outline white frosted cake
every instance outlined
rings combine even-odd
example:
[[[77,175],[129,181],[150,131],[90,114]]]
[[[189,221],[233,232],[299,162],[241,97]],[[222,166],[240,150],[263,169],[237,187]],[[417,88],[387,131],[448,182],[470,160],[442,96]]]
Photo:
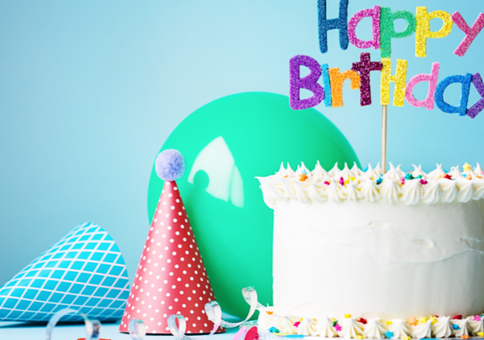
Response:
[[[260,312],[259,329],[279,334],[298,334],[328,337],[339,336],[347,338],[397,338],[452,337],[484,336],[484,322],[481,314],[484,310],[484,177],[479,165],[474,169],[466,163],[462,173],[457,166],[447,173],[440,167],[427,174],[414,165],[414,171],[407,174],[390,164],[390,170],[382,175],[379,167],[363,172],[355,166],[351,170],[346,166],[340,171],[337,166],[327,173],[318,163],[313,171],[307,170],[303,164],[295,171],[282,167],[277,174],[260,179],[265,203],[274,210],[273,291],[274,305]]]

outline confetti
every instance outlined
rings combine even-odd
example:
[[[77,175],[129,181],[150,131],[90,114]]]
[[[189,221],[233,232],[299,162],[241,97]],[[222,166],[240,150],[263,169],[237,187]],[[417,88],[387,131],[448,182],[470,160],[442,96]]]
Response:
[[[381,7],[380,12],[381,12],[380,33],[380,42],[381,58],[391,58],[391,38],[404,38],[408,37],[414,33],[416,28],[417,23],[416,18],[411,12],[403,10],[392,13],[390,7]],[[404,19],[407,23],[407,27],[401,32],[395,32],[394,23],[395,19]]]
[[[330,107],[332,106],[331,87],[331,83],[329,73],[329,66],[328,64],[324,64],[321,66],[322,70],[322,74],[323,82],[325,90],[325,94],[324,103],[325,107]]]
[[[466,76],[458,75],[451,76],[446,78],[438,85],[435,96],[435,100],[437,105],[443,112],[451,114],[454,113],[459,113],[460,116],[465,116],[467,111],[468,100],[469,96],[470,86],[473,76],[469,72]],[[462,85],[460,104],[458,107],[450,105],[444,101],[444,93],[448,86],[455,83],[461,83]]]
[[[330,68],[329,71],[331,85],[331,89],[332,107],[343,107],[343,84],[346,79],[350,79],[350,89],[355,90],[360,89],[360,78],[359,74],[352,70],[348,70],[344,72],[340,73],[338,68]]]
[[[419,318],[418,322],[421,324],[425,323],[429,320],[425,317],[420,317],[422,318]]]
[[[280,330],[276,329],[278,328],[272,327],[267,330],[271,333],[280,333]]]
[[[475,118],[484,108],[484,86],[480,73],[477,73],[472,76],[472,82],[481,97],[482,98],[467,111],[466,115],[472,118]]]
[[[468,25],[459,12],[458,11],[452,14],[452,18],[455,23],[459,29],[463,31],[467,35],[464,39],[453,53],[461,57],[465,55],[468,49],[476,37],[480,32],[484,26],[484,14],[481,12],[471,28]]]
[[[390,82],[395,82],[395,90],[393,104],[394,106],[398,106],[400,107],[404,105],[406,85],[407,65],[407,61],[399,59],[397,61],[397,67],[395,76],[391,75],[391,59],[387,58],[382,58],[383,67],[381,73],[381,105],[389,105],[390,101]]]
[[[290,107],[294,110],[300,110],[316,106],[323,101],[326,92],[318,82],[318,80],[322,72],[319,63],[314,59],[308,56],[298,55],[291,58],[289,63],[290,65]],[[312,97],[300,100],[300,88],[306,89],[314,93]],[[301,65],[309,68],[310,72],[307,76],[300,78],[300,67]]]
[[[436,62],[432,64],[431,74],[421,74],[417,75],[410,79],[406,86],[406,99],[409,103],[411,105],[415,107],[425,107],[429,110],[433,110],[435,101],[435,93],[438,81],[439,72],[440,68],[440,63]],[[424,81],[429,83],[429,88],[427,96],[425,100],[418,100],[414,97],[413,92],[414,89],[417,84]]]
[[[361,49],[364,49],[373,47],[376,49],[380,49],[380,6],[375,6],[374,9],[367,9],[357,12],[350,20],[348,24],[348,33],[349,41],[355,46]],[[360,21],[366,17],[372,17],[372,33],[373,39],[369,41],[365,41],[361,40],[356,37],[356,28]]]
[[[362,53],[360,56],[360,62],[353,63],[352,68],[353,71],[359,72],[360,78],[360,106],[366,106],[371,105],[372,101],[371,96],[370,73],[372,71],[381,71],[383,66],[382,62],[372,62],[371,59],[370,53]]]
[[[476,321],[481,321],[482,320],[480,316],[479,315],[475,315],[474,317],[473,315],[473,320]]]
[[[349,42],[348,37],[348,8],[349,0],[340,0],[339,9],[339,16],[338,18],[327,20],[327,0],[318,0],[318,12],[319,34],[319,44],[321,53],[325,54],[328,50],[327,34],[329,30],[338,29],[339,31],[340,46],[342,50],[347,50]]]
[[[417,24],[416,31],[416,57],[426,57],[426,52],[427,38],[442,38],[447,36],[451,32],[453,24],[453,20],[448,12],[441,10],[435,11],[428,13],[426,7],[418,6],[416,12]],[[442,28],[438,31],[432,32],[430,28],[430,20],[434,19],[439,17],[443,22]]]

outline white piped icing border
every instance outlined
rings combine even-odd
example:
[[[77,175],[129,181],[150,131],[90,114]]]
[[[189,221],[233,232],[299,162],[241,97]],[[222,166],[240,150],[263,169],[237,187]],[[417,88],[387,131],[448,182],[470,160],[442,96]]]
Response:
[[[378,319],[355,319],[347,314],[344,318],[336,319],[327,317],[317,318],[303,318],[292,316],[278,316],[270,306],[260,310],[258,322],[258,330],[262,333],[270,333],[280,336],[294,335],[315,336],[326,338],[340,337],[347,339],[399,339],[408,340],[414,338],[442,338],[457,337],[466,339],[472,336],[484,337],[484,315],[475,315],[459,319],[453,319],[447,316],[433,316],[410,320],[396,319],[385,321]]]
[[[428,174],[422,171],[421,166],[414,166],[414,170],[407,174],[390,163],[390,170],[383,175],[379,164],[374,170],[370,165],[364,173],[355,164],[350,170],[346,163],[343,170],[339,170],[337,162],[331,171],[324,170],[318,162],[314,170],[310,171],[302,164],[294,172],[289,165],[286,169],[282,164],[278,174],[266,177],[258,177],[263,193],[264,201],[273,210],[277,201],[284,201],[292,199],[305,203],[331,201],[340,203],[346,200],[351,201],[365,200],[370,202],[383,201],[390,203],[400,201],[408,205],[414,205],[419,203],[434,204],[439,202],[450,203],[455,201],[465,203],[471,200],[479,200],[484,198],[484,174],[479,164],[474,168],[466,164],[462,173],[457,166],[447,173],[438,164],[436,169]]]

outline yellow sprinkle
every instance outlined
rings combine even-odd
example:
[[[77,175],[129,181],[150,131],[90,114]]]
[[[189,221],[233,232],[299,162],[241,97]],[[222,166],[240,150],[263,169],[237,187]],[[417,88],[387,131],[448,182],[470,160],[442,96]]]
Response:
[[[351,181],[355,181],[357,179],[354,177],[349,177],[349,178]]]
[[[418,322],[422,324],[427,322],[429,320],[425,317],[420,317],[422,318],[419,318]]]
[[[390,325],[394,323],[391,321],[385,321],[386,325]]]
[[[404,336],[406,337],[402,337],[402,340],[409,340],[412,338],[408,336]]]
[[[470,172],[471,170],[471,165],[466,162],[464,166],[464,172]]]
[[[344,182],[345,185],[349,184],[349,179]]]
[[[401,107],[404,106],[404,102],[406,91],[407,63],[407,61],[399,59],[397,61],[396,74],[391,76],[391,65],[392,63],[390,58],[382,58],[381,61],[383,63],[383,67],[381,71],[381,105],[389,105],[390,101],[390,82],[395,82],[395,90],[393,104],[395,106]]]
[[[432,321],[431,322],[432,326],[433,325],[438,322],[437,318],[434,316],[432,316],[430,317]]]
[[[484,332],[480,332],[476,334],[479,335],[477,336],[484,337]]]
[[[345,314],[345,318],[348,318],[346,319],[351,318],[351,315],[349,314]]]
[[[364,339],[364,337],[360,335],[359,335],[355,338],[358,339]]]

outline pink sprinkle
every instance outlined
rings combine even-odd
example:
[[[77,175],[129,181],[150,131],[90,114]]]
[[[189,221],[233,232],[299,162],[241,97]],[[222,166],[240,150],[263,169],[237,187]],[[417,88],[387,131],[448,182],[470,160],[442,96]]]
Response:
[[[406,184],[405,183],[405,179],[406,178],[402,177],[401,182],[402,185]]]
[[[294,327],[298,327],[300,324],[299,320],[297,323],[296,321],[293,325]]]
[[[428,181],[424,179],[421,179],[420,182],[423,186],[424,185],[428,184]]]
[[[342,328],[341,327],[339,324],[336,324],[334,327],[336,331],[340,332]]]
[[[481,319],[479,315],[475,315],[474,317],[473,315],[473,320],[476,321],[481,321]]]
[[[340,177],[339,183],[342,185],[344,185],[344,181],[345,182],[343,177]]]
[[[327,181],[326,181],[323,183],[329,186],[331,184]]]

